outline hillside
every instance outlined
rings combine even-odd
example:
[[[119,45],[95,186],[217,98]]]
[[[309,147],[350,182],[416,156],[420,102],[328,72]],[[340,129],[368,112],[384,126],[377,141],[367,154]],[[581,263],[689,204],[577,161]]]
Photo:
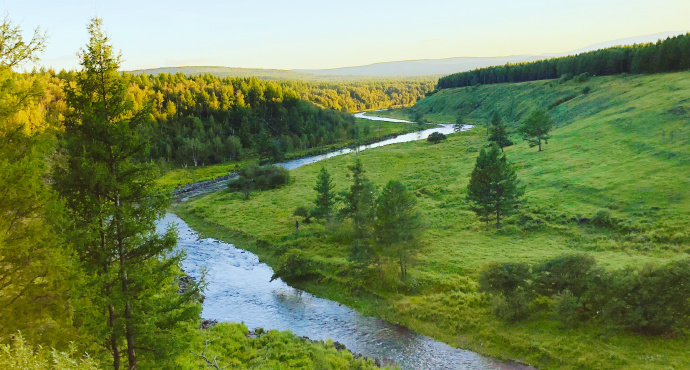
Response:
[[[346,258],[350,236],[344,227],[325,230],[321,224],[304,225],[298,237],[294,235],[294,209],[314,197],[313,185],[322,163],[333,175],[337,191],[348,187],[347,168],[353,156],[342,156],[292,171],[294,182],[282,189],[257,193],[245,202],[238,195],[221,192],[178,205],[175,210],[196,229],[258,253],[262,260],[277,268],[287,247],[299,249],[318,269],[317,279],[297,283],[298,287],[352,306],[361,311],[400,323],[451,344],[501,358],[519,358],[543,368],[681,368],[688,363],[686,340],[642,335],[620,329],[597,327],[594,323],[565,330],[547,314],[509,325],[492,316],[489,299],[477,292],[477,272],[491,261],[535,262],[578,251],[593,256],[606,270],[660,263],[687,258],[690,250],[690,99],[690,72],[641,76],[591,78],[586,83],[545,81],[443,90],[420,102],[414,107],[433,121],[455,122],[457,116],[480,126],[470,132],[453,135],[439,145],[417,142],[369,150],[359,154],[367,174],[379,187],[396,178],[413,190],[427,228],[422,238],[425,248],[416,265],[410,268],[411,280],[404,284],[396,278],[395,266],[385,270],[384,280],[377,274],[364,281],[350,272]],[[482,124],[497,110],[514,127],[535,107],[548,108],[558,127],[541,154],[515,137],[516,145],[505,149],[508,158],[519,167],[518,175],[526,186],[526,200],[519,213],[506,220],[504,229],[487,231],[465,204],[466,186],[478,152],[485,142]],[[607,212],[618,226],[602,227],[588,221],[598,212]],[[582,94],[585,85],[592,91]]]

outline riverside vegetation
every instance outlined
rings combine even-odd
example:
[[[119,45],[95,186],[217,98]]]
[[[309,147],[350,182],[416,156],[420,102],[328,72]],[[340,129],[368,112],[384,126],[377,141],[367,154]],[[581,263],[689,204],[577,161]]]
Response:
[[[21,29],[6,18],[0,26],[0,215],[0,368],[45,369],[71,369],[118,368],[139,369],[184,368],[275,368],[279,365],[300,368],[343,368],[368,369],[377,367],[371,359],[357,358],[333,342],[311,342],[287,332],[270,331],[250,333],[243,324],[221,324],[201,329],[201,283],[186,279],[178,265],[184,254],[172,251],[177,241],[174,227],[161,236],[155,232],[154,221],[162,216],[168,204],[169,194],[153,186],[157,168],[147,155],[151,144],[146,129],[153,121],[151,104],[138,104],[131,94],[130,78],[119,71],[121,56],[113,51],[97,17],[88,26],[89,41],[79,54],[82,71],[68,74],[73,78],[69,84],[60,84],[51,73],[16,73],[13,68],[36,59],[45,46],[45,35],[36,30],[31,40],[23,40]],[[297,99],[292,101],[318,116],[339,119],[337,115]]]
[[[370,271],[353,270],[348,256],[354,235],[348,222],[312,222],[294,233],[294,209],[317,197],[314,187],[321,165],[306,166],[291,171],[291,182],[282,188],[253,194],[247,201],[239,194],[221,192],[176,205],[175,210],[198,231],[251,250],[279,271],[289,250],[293,266],[306,267],[307,275],[291,281],[299,287],[354,307],[362,312],[402,324],[446,342],[500,358],[517,358],[543,368],[683,368],[688,362],[684,305],[684,285],[673,284],[677,289],[666,296],[638,295],[640,284],[649,291],[673,282],[671,276],[685,276],[690,240],[690,184],[684,175],[690,171],[689,72],[597,77],[560,82],[552,80],[443,89],[408,109],[379,113],[402,119],[419,112],[426,121],[475,124],[481,128],[448,136],[442,143],[413,142],[365,151],[358,155],[369,179],[379,188],[392,179],[404,183],[414,194],[425,228],[419,238],[423,249],[402,280],[399,269],[392,263]],[[467,187],[476,157],[489,139],[481,125],[490,125],[495,113],[501,117],[516,144],[502,148],[526,190],[520,208],[501,221],[503,227],[485,231],[486,226],[467,205]],[[518,128],[536,109],[543,109],[554,122],[548,143],[540,152],[519,139]],[[353,156],[338,156],[324,162],[338,193],[348,188],[353,180],[347,177]],[[589,310],[597,308],[586,297],[590,288],[616,302],[602,317]],[[673,313],[648,311],[657,298],[679,309]],[[512,283],[526,293],[520,304],[510,305]],[[618,287],[588,283],[593,276],[619,283]],[[513,271],[505,263],[517,264],[516,275],[492,275],[490,271]],[[508,288],[495,290],[503,276],[508,276]],[[572,286],[556,285],[563,275]]]

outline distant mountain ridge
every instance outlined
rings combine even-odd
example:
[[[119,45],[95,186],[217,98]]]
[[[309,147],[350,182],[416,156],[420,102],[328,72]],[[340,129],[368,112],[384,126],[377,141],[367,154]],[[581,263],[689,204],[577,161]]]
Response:
[[[255,77],[268,80],[294,80],[324,82],[402,78],[430,78],[487,67],[512,63],[530,62],[543,59],[577,54],[609,47],[652,42],[687,32],[688,31],[672,31],[621,39],[599,43],[569,52],[534,55],[523,55],[492,57],[462,57],[439,59],[428,59],[374,63],[369,65],[323,69],[295,69],[291,70],[239,68],[216,66],[199,66],[167,67],[129,71],[135,73],[157,74],[163,72],[175,74],[179,72],[189,75],[210,74],[222,77]]]
[[[479,68],[513,63],[530,62],[542,59],[577,54],[614,46],[629,45],[640,43],[656,42],[657,40],[687,32],[688,31],[672,31],[621,39],[595,44],[569,52],[534,55],[525,55],[494,57],[459,57],[453,58],[384,62],[361,66],[309,70],[305,69],[296,69],[292,71],[313,74],[353,75],[376,76],[397,76],[441,74],[445,75],[454,73],[467,71]]]

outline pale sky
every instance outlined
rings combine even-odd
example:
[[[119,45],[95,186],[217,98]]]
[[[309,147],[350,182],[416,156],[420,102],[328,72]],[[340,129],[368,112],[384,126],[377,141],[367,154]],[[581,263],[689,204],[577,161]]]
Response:
[[[305,0],[282,1],[256,0],[234,1],[132,0],[0,0],[0,9],[28,33],[38,26],[49,33],[48,45],[41,61],[42,65],[59,69],[79,69],[76,53],[88,40],[86,26],[93,16],[100,16],[116,50],[123,51],[123,70],[190,65],[288,69],[314,69],[344,67],[391,61],[476,56],[482,57],[566,52],[605,41],[669,31],[690,30],[690,0],[488,0],[478,1],[406,0],[388,1],[366,0],[319,1]]]

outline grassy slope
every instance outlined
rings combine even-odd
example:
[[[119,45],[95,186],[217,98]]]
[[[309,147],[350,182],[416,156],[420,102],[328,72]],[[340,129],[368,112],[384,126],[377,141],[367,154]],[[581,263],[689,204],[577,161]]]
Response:
[[[233,161],[215,165],[183,168],[179,168],[168,171],[156,180],[157,186],[170,189],[186,185],[190,183],[208,180],[223,176],[233,171],[238,167],[246,166],[250,160],[242,160],[240,161]],[[418,130],[418,125],[410,123],[397,123],[373,121],[364,119],[356,119],[356,123],[361,131],[364,140],[371,140],[389,135],[397,135]],[[314,148],[299,152],[290,153],[290,157],[295,158],[305,155],[316,150],[327,150],[330,148],[340,148],[351,145],[351,143],[344,143],[334,144],[324,148]],[[368,129],[369,135],[363,134]]]
[[[686,340],[641,337],[630,333],[613,333],[590,327],[564,331],[548,317],[536,317],[520,324],[506,325],[491,317],[486,298],[476,292],[474,279],[479,268],[491,260],[535,262],[567,252],[585,251],[593,254],[601,264],[614,268],[686,258],[690,247],[690,119],[690,72],[660,75],[596,78],[582,84],[549,85],[548,81],[444,90],[417,104],[434,121],[453,121],[460,111],[470,122],[482,124],[497,109],[513,125],[536,106],[547,106],[561,96],[577,93],[587,84],[593,89],[589,95],[581,95],[551,110],[559,126],[542,154],[522,143],[506,149],[507,156],[520,168],[519,175],[528,188],[522,214],[511,218],[503,230],[486,232],[464,203],[465,189],[478,150],[484,141],[482,129],[452,136],[439,145],[418,142],[380,148],[360,154],[368,174],[379,186],[391,179],[400,179],[413,189],[428,228],[423,237],[427,247],[411,273],[419,284],[413,294],[396,293],[391,269],[389,282],[362,282],[341,272],[346,269],[347,232],[341,231],[324,236],[322,225],[303,225],[300,237],[294,237],[292,210],[314,198],[313,183],[322,164],[328,167],[339,190],[347,187],[346,170],[352,156],[338,157],[293,171],[294,182],[284,189],[254,194],[248,202],[224,191],[177,206],[177,211],[199,230],[255,251],[270,264],[275,265],[283,245],[300,248],[319,264],[325,276],[319,283],[303,283],[304,288],[354,306],[361,311],[404,324],[449,343],[499,357],[520,358],[542,367],[580,368],[683,367],[689,363]],[[578,225],[570,219],[590,216],[606,207],[623,223],[634,225],[639,231],[626,233]],[[255,237],[269,243],[254,243]]]

